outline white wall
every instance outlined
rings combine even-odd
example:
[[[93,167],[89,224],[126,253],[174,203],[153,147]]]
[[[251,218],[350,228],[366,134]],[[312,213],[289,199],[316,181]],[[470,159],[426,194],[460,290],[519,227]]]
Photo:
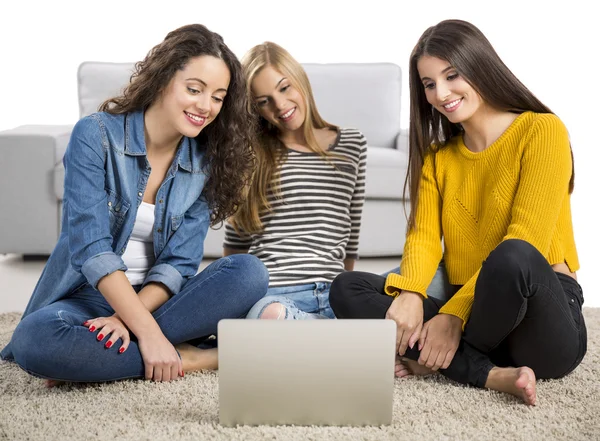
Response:
[[[587,1],[466,1],[431,0],[406,2],[395,0],[344,1],[310,0],[287,2],[278,1],[174,0],[155,2],[134,0],[72,1],[55,1],[7,2],[0,10],[0,131],[24,124],[71,124],[77,120],[76,70],[81,61],[135,61],[140,59],[171,30],[181,25],[199,21],[220,34],[235,53],[241,56],[252,46],[265,40],[273,40],[286,48],[301,62],[394,62],[406,69],[410,51],[423,31],[429,26],[449,17],[470,20],[485,33],[506,63],[521,80],[563,119],[569,129],[576,162],[576,190],[572,198],[575,231],[582,268],[578,275],[586,296],[586,305],[600,306],[600,285],[593,283],[599,239],[593,209],[598,200],[598,141],[595,112],[600,103],[599,72],[596,68],[600,39],[597,32],[599,25]],[[402,126],[408,126],[408,106],[407,81],[405,77]],[[357,84],[356,88],[368,88],[370,84]]]

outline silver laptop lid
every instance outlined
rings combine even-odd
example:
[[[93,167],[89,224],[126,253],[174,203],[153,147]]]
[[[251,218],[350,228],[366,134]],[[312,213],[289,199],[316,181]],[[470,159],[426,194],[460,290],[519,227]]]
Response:
[[[283,424],[306,425],[378,425],[391,424],[393,400],[396,326],[392,320],[304,320],[290,321],[229,319],[220,321],[218,327],[219,351],[219,420],[223,426],[246,425],[276,425]]]

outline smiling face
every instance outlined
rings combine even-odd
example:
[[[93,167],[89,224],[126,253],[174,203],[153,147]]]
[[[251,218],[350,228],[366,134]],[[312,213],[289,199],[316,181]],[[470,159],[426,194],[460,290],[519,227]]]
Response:
[[[468,121],[484,107],[484,103],[481,97],[470,84],[461,77],[453,66],[445,60],[435,57],[424,55],[417,61],[417,67],[421,81],[423,85],[427,101],[452,123],[463,123]]]
[[[299,90],[291,83],[290,79],[275,69],[271,66],[266,66],[256,75],[251,84],[251,90],[260,115],[277,128],[283,133],[296,131],[302,128],[306,117],[306,108],[305,101]]]
[[[195,58],[191,58],[182,70],[178,70],[165,89],[160,99],[155,103],[160,109],[161,118],[165,124],[169,124],[178,134],[192,138],[197,136],[207,125],[214,121],[222,108],[230,80],[230,72],[224,61],[212,56],[204,55]]]

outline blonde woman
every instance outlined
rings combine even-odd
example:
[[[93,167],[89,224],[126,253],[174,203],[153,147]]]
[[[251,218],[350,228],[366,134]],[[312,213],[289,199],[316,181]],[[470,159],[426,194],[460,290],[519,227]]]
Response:
[[[251,48],[242,61],[250,98],[249,103],[258,120],[257,170],[246,201],[226,226],[224,254],[249,253],[261,259],[269,271],[270,281],[268,292],[249,312],[248,318],[281,319],[311,319],[334,318],[329,302],[329,290],[334,277],[345,271],[351,271],[358,256],[359,234],[364,197],[367,142],[362,133],[355,129],[338,127],[327,122],[319,115],[308,78],[302,66],[284,49],[270,41]]]

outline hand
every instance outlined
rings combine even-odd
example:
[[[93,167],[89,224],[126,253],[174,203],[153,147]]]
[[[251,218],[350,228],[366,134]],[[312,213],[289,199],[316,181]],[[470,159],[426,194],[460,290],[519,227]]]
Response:
[[[119,338],[123,341],[119,349],[119,353],[123,353],[128,347],[130,343],[130,336],[129,331],[125,325],[116,314],[110,317],[100,317],[86,321],[83,325],[89,328],[90,332],[98,331],[97,340],[101,343],[105,338],[109,337],[104,346],[108,349],[112,347]]]
[[[459,345],[462,334],[462,320],[455,316],[441,313],[437,315],[425,323],[419,339],[419,344],[420,356],[417,362],[433,370],[444,369],[448,368],[454,356]]]
[[[394,300],[386,312],[385,318],[395,320],[397,327],[396,350],[399,355],[404,355],[408,345],[411,349],[419,338],[423,324],[423,298],[421,294],[408,291],[402,291]]]
[[[147,336],[138,340],[138,344],[145,366],[145,377],[148,380],[161,381],[169,381],[177,379],[179,376],[183,377],[182,361],[173,345],[172,345],[161,332],[159,335]]]

